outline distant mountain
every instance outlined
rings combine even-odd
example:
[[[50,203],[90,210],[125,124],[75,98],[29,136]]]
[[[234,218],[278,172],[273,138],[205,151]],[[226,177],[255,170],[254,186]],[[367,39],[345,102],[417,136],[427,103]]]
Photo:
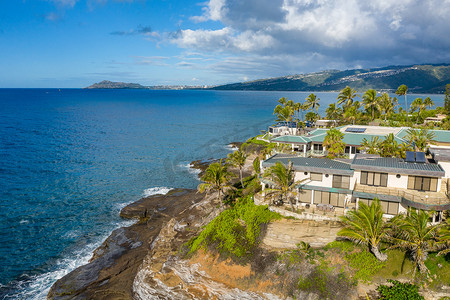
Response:
[[[170,85],[148,86],[144,86],[140,84],[134,83],[114,82],[105,80],[98,83],[93,84],[90,86],[84,88],[87,89],[140,89],[163,90],[172,90],[195,89],[205,89],[209,87],[205,86],[198,86],[176,85]]]
[[[439,65],[422,65],[400,66],[391,66],[382,68],[368,69],[357,69],[342,71],[336,70],[332,70],[313,73],[272,78],[217,86],[212,88],[216,90],[253,90],[276,91],[339,91],[348,86],[361,92],[371,88],[378,90],[395,91],[402,84],[408,85],[408,92],[421,93],[443,93],[445,90],[445,85],[450,83],[450,64],[441,64]]]
[[[114,82],[105,80],[98,83],[96,83],[90,86],[86,87],[86,89],[146,89],[147,87],[141,85],[136,83],[135,83]]]

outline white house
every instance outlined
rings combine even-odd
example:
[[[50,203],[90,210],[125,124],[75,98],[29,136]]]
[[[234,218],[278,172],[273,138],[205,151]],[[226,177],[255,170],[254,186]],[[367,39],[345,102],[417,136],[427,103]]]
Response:
[[[276,154],[261,163],[263,170],[279,162],[285,165],[292,163],[296,181],[301,181],[298,185],[299,192],[296,200],[298,204],[303,206],[324,205],[345,209],[357,209],[359,202],[370,204],[374,198],[379,198],[386,217],[390,217],[406,211],[408,207],[436,211],[435,221],[439,221],[442,216],[442,211],[450,209],[450,201],[447,195],[447,183],[442,180],[445,176],[445,172],[441,165],[436,163],[413,161],[396,158],[383,158],[372,155],[356,154],[354,158],[346,162],[321,158],[300,157],[286,154]],[[270,186],[270,182],[262,179],[263,189]]]

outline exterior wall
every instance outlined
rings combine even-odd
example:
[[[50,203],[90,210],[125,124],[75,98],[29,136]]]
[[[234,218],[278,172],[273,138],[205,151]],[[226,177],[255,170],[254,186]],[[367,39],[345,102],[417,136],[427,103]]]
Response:
[[[388,181],[387,183],[388,187],[397,188],[407,189],[408,181],[408,175],[403,174],[399,174],[402,176],[399,178],[396,177],[397,174],[388,173]]]
[[[332,187],[332,175],[330,174],[328,178],[324,176],[326,175],[322,173],[322,181],[311,181],[310,178],[310,172],[306,172],[309,174],[305,175],[304,176],[304,171],[296,171],[295,176],[295,181],[298,181],[305,180],[300,183],[303,184],[316,186],[325,187]]]
[[[439,162],[439,166],[440,164],[443,169],[444,169],[445,173],[445,178],[450,178],[450,162]]]

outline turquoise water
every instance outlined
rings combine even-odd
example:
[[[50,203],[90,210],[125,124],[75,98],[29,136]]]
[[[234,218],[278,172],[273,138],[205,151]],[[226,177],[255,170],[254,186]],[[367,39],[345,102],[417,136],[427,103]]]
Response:
[[[0,266],[0,298],[15,299],[44,299],[48,290],[54,281],[78,266],[87,262],[93,250],[117,227],[132,224],[119,219],[119,211],[123,206],[144,196],[176,187],[195,188],[199,182],[195,173],[187,167],[192,160],[225,157],[230,151],[229,142],[242,141],[257,134],[273,122],[272,112],[277,99],[284,96],[295,101],[303,101],[309,93],[297,92],[174,91],[50,89],[0,89]],[[337,93],[317,93],[321,101],[320,113],[336,99]],[[431,95],[436,104],[442,104],[443,95]],[[411,94],[407,99],[415,99]]]

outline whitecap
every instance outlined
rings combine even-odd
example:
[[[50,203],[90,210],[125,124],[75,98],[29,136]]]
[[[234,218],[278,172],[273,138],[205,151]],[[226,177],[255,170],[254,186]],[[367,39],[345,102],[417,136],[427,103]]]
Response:
[[[3,299],[24,299],[37,300],[46,299],[49,291],[51,287],[56,281],[75,269],[80,266],[87,264],[91,258],[94,250],[97,249],[110,234],[111,231],[106,232],[95,242],[86,246],[82,249],[74,251],[69,254],[65,257],[56,261],[54,270],[42,274],[30,276],[25,275],[20,277],[26,279],[14,281],[7,285],[14,291],[14,294],[6,294]],[[136,222],[134,220],[124,220],[113,225],[115,225],[112,229],[129,226]]]
[[[225,146],[225,149],[232,152],[239,150],[239,148],[231,144],[229,144]]]
[[[184,163],[181,163],[177,166],[179,167],[186,170],[191,174],[197,179],[199,179],[198,176],[200,174],[201,170],[196,168],[193,168],[191,163],[187,162],[182,162]]]
[[[161,194],[159,195],[164,195],[168,193],[169,191],[173,189],[174,188],[162,187],[153,187],[151,188],[145,189],[143,195],[144,197],[148,197],[154,195]]]

